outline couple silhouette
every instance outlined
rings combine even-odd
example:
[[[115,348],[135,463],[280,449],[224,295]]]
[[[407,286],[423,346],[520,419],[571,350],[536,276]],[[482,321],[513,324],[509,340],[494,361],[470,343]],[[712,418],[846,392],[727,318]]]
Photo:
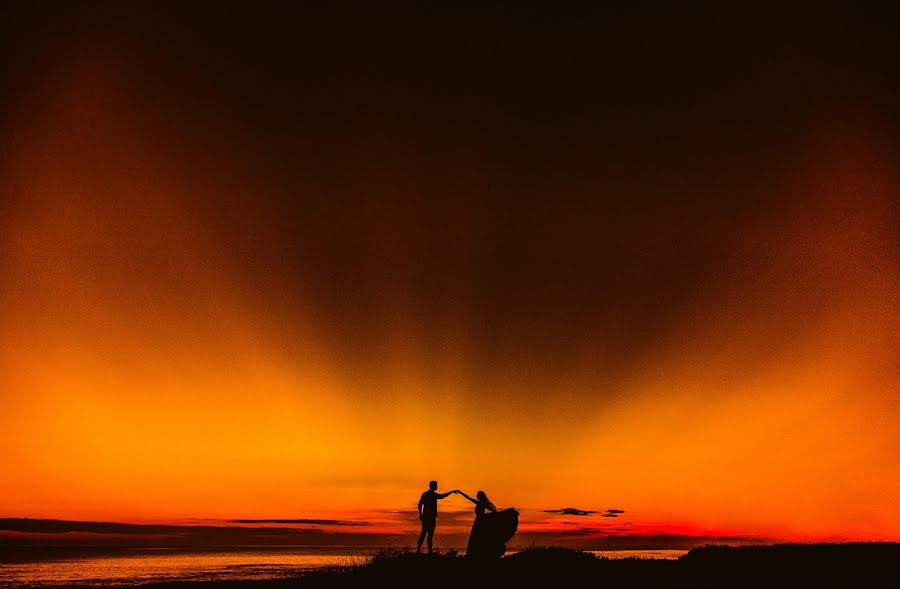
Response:
[[[466,554],[467,557],[501,557],[506,551],[505,543],[515,534],[518,522],[518,512],[512,508],[499,511],[489,499],[484,491],[478,490],[475,499],[458,489],[443,493],[437,493],[438,481],[430,481],[428,490],[422,493],[418,505],[419,518],[421,522],[421,531],[417,544],[416,554],[420,554],[423,542],[427,538],[428,554],[433,553],[433,540],[438,514],[438,500],[443,499],[453,494],[461,495],[474,504],[475,518],[469,537]]]

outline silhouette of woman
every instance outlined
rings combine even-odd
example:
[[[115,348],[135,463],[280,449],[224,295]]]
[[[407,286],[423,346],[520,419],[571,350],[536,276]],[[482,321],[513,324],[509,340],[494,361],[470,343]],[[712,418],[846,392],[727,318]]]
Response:
[[[470,534],[467,546],[467,556],[483,556],[490,552],[490,540],[485,520],[485,514],[486,510],[493,512],[498,511],[496,507],[488,498],[484,491],[479,490],[476,495],[477,499],[474,499],[461,491],[457,491],[471,502],[475,504],[475,519]]]

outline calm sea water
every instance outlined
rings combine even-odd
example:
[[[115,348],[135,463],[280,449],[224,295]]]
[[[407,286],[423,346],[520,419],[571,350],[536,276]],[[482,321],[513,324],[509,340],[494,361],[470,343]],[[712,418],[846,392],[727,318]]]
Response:
[[[0,563],[0,588],[25,587],[51,587],[55,585],[74,585],[86,587],[107,586],[131,586],[152,582],[175,581],[199,581],[282,578],[301,575],[305,572],[323,566],[345,566],[363,563],[374,551],[370,549],[315,549],[288,548],[282,549],[213,551],[141,550],[114,555],[90,554],[61,554],[48,559]],[[621,551],[594,551],[597,555],[616,558],[637,556],[647,558],[677,558],[686,552],[682,550]]]

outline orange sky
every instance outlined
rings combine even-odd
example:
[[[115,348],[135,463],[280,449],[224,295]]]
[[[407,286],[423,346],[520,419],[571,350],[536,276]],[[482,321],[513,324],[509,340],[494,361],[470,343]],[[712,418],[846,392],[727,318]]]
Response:
[[[380,510],[411,510],[429,478],[440,479],[442,488],[485,489],[498,505],[523,509],[523,530],[564,529],[563,520],[540,511],[571,506],[589,510],[623,509],[631,533],[686,533],[797,540],[900,539],[900,453],[897,201],[898,182],[889,144],[879,137],[838,124],[821,126],[765,184],[771,200],[722,239],[720,266],[700,279],[621,375],[609,377],[602,329],[581,335],[600,344],[574,349],[564,369],[555,368],[552,356],[530,355],[527,366],[476,358],[474,329],[464,308],[434,321],[419,315],[400,279],[380,290],[378,365],[354,376],[350,349],[336,339],[316,297],[272,268],[250,276],[232,261],[256,246],[277,260],[278,243],[264,240],[271,212],[247,204],[273,188],[241,165],[217,167],[213,155],[184,160],[191,149],[157,130],[123,84],[114,57],[63,61],[19,110],[4,154],[0,268],[0,516],[139,522],[213,518],[326,517],[374,522],[368,529],[407,532],[416,523]],[[479,245],[462,239],[454,248],[473,252]],[[463,500],[447,499],[448,509],[468,509]],[[540,374],[540,391],[525,376]],[[373,220],[371,240],[384,234]]]

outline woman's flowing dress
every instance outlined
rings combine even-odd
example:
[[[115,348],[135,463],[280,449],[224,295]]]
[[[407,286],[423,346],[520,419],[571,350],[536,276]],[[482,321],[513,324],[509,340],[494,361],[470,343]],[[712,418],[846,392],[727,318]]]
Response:
[[[512,508],[490,513],[485,513],[485,506],[478,504],[475,509],[476,516],[470,534],[467,546],[466,556],[478,558],[499,558],[506,552],[506,543],[516,533],[518,522],[518,511]]]

